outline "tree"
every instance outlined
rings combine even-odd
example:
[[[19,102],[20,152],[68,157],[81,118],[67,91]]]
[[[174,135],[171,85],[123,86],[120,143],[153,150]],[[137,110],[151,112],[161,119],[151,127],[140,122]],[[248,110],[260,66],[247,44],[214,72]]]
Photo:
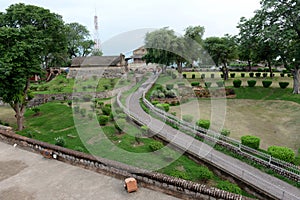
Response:
[[[2,16],[3,17],[1,26],[5,26],[13,28],[21,28],[30,25],[36,27],[37,31],[34,34],[35,37],[40,38],[47,40],[39,54],[42,58],[42,63],[45,68],[56,66],[62,63],[66,62],[64,55],[66,54],[67,46],[67,42],[65,32],[65,26],[61,16],[50,12],[50,10],[39,7],[32,5],[27,5],[20,3],[9,6],[6,10],[6,13],[3,13]]]
[[[6,11],[6,13],[0,13],[0,96],[4,102],[9,104],[14,109],[17,122],[18,130],[23,130],[24,114],[27,102],[32,98],[29,89],[30,84],[29,80],[32,76],[41,74],[42,66],[43,64],[47,66],[55,59],[55,55],[64,50],[65,48],[64,32],[60,33],[64,28],[61,17],[43,8],[29,5],[20,4],[16,4],[9,7]]]
[[[68,53],[70,58],[81,56],[86,56],[93,52],[92,51],[94,43],[94,41],[89,39],[90,35],[88,29],[84,26],[78,23],[69,23],[71,24],[66,24],[66,32],[68,44]]]
[[[102,56],[103,54],[103,52],[101,50],[97,49],[93,49],[91,53],[93,57],[94,56]]]
[[[208,52],[212,59],[215,63],[218,68],[219,65],[223,65],[222,67],[222,71],[224,76],[224,80],[228,80],[228,67],[227,69],[228,64],[232,59],[236,58],[237,54],[236,49],[237,51],[236,44],[234,38],[228,35],[225,35],[225,36],[221,38],[217,37],[209,37],[204,40],[204,47],[207,52]]]

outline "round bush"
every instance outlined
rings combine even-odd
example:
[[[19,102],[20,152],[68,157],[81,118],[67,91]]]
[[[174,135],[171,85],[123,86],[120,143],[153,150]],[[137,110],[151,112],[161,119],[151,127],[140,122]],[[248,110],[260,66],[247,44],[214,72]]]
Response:
[[[103,126],[106,125],[109,120],[109,116],[105,115],[100,115],[98,118],[98,120],[99,124]]]
[[[285,147],[277,146],[271,146],[268,148],[268,152],[271,156],[287,162],[293,162],[295,158],[295,154],[293,150],[289,148]]]
[[[241,73],[241,77],[244,78],[245,77],[245,73]]]
[[[165,98],[165,94],[163,92],[159,92],[158,97],[161,98]]]
[[[183,115],[182,118],[183,121],[189,122],[189,123],[193,121],[193,116],[191,115]]]
[[[63,147],[66,145],[65,139],[61,136],[60,136],[56,138],[55,139],[55,145]]]
[[[247,83],[249,87],[254,87],[256,84],[256,80],[248,80]]]
[[[264,88],[267,88],[271,86],[272,82],[271,80],[263,80],[262,83]]]
[[[208,120],[201,119],[197,121],[196,124],[197,126],[207,129],[209,129],[210,125],[210,121]]]
[[[255,76],[258,78],[262,75],[260,74],[262,73],[258,72],[254,74],[256,75]]]
[[[153,151],[156,151],[164,147],[163,143],[158,141],[154,141],[149,144],[149,148]]]
[[[239,88],[241,86],[242,82],[240,79],[237,79],[233,80],[233,85],[235,88]]]
[[[210,85],[213,83],[209,82],[205,82],[205,86],[208,88],[212,86]]]
[[[279,84],[280,88],[284,89],[288,87],[287,86],[289,85],[289,82],[279,82]]]
[[[107,106],[105,106],[101,108],[103,115],[105,115],[109,116],[111,112],[111,108]]]
[[[241,139],[241,143],[246,146],[250,147],[254,149],[258,149],[260,144],[260,138],[256,137],[257,136],[245,135],[247,136],[242,136]]]
[[[250,77],[254,77],[254,73],[252,72],[250,72],[249,75]]]
[[[191,86],[199,86],[201,84],[198,82],[191,82]]]
[[[223,129],[222,128],[221,135],[225,136],[229,136],[231,132],[229,131],[231,130]]]
[[[230,77],[233,78],[235,78],[235,73],[230,73]]]

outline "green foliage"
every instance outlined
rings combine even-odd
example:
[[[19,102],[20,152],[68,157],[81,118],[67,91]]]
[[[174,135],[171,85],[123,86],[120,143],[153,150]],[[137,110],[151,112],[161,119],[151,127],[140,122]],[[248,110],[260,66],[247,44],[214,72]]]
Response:
[[[167,112],[169,111],[170,107],[170,105],[166,103],[162,103],[164,104],[156,104],[156,107]]]
[[[63,147],[66,145],[66,142],[64,138],[60,136],[56,138],[55,139],[55,145]]]
[[[263,80],[262,83],[264,88],[267,88],[271,86],[272,82],[272,80]]]
[[[125,126],[126,126],[127,122],[125,118],[120,118],[116,120],[114,124],[115,128],[119,131],[119,133],[123,132],[121,131],[124,130]]]
[[[223,129],[222,128],[221,135],[228,136],[229,136],[231,132],[229,131],[231,130]]]
[[[241,87],[242,81],[240,79],[237,79],[233,80],[233,85],[236,89],[237,88]]]
[[[40,112],[40,108],[38,107],[33,107],[32,110],[35,114],[36,113]]]
[[[230,73],[230,77],[233,78],[235,78],[236,73],[235,75],[235,73]]]
[[[187,113],[187,115],[183,115],[182,118],[182,120],[190,123],[191,122],[192,122],[194,117],[192,115],[188,115]]]
[[[87,109],[84,108],[80,109],[80,113],[82,117],[85,117],[86,115],[86,110]]]
[[[255,75],[257,78],[261,76],[261,74],[262,73],[258,72],[256,73],[255,74]]]
[[[67,103],[70,108],[72,105],[72,101],[70,99]]]
[[[245,73],[241,73],[241,77],[244,78],[245,77]]]
[[[231,183],[230,182],[226,180],[227,181],[220,181],[218,182],[216,187],[219,189],[223,190],[237,194],[242,194],[242,190],[238,187],[238,185]]]
[[[248,87],[254,87],[255,86],[257,81],[255,80],[249,80],[247,81]]]
[[[196,124],[196,125],[205,129],[209,129],[210,125],[210,121],[209,120],[201,119],[197,121]]]
[[[168,90],[172,90],[174,88],[174,84],[166,84],[166,89]]]
[[[99,115],[98,117],[98,121],[101,126],[105,126],[108,122],[109,120],[109,116],[105,115]]]
[[[191,82],[191,86],[199,86],[201,84],[198,82]]]
[[[148,127],[144,125],[142,127],[141,125],[141,130],[144,135],[147,135],[149,132],[149,127]]]
[[[165,93],[165,97],[170,98],[175,98],[177,96],[175,91],[173,90],[167,90]]]
[[[256,137],[257,136],[245,135],[247,136],[242,136],[241,139],[241,143],[246,146],[250,147],[254,149],[258,149],[260,144],[260,138]]]
[[[108,106],[103,106],[101,109],[103,115],[105,115],[109,116],[111,113],[111,108]]]
[[[253,78],[254,77],[254,73],[252,72],[250,72],[249,75],[249,77]]]
[[[189,179],[189,177],[186,172],[183,171],[173,170],[169,175],[173,177],[179,178],[187,180]]]
[[[80,146],[75,146],[74,149],[75,151],[84,152],[84,148]]]
[[[150,147],[151,151],[156,151],[164,147],[163,143],[158,141],[154,141],[149,144],[149,149]]]
[[[271,156],[287,162],[293,162],[295,158],[295,154],[293,150],[289,148],[285,147],[277,146],[271,146],[268,148],[268,152]]]
[[[289,82],[279,82],[279,84],[280,88],[284,89],[288,87],[287,86],[289,85]]]
[[[192,79],[195,79],[196,76],[194,75],[196,74],[192,74]]]
[[[205,82],[205,86],[208,88],[210,88],[212,84],[211,82]]]

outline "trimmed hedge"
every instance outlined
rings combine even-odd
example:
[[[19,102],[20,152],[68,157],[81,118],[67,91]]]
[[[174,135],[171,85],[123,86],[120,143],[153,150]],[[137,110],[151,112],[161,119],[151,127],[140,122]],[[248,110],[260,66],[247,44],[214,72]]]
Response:
[[[170,107],[170,105],[166,103],[162,103],[164,104],[156,104],[156,107],[167,112],[169,111]]]
[[[198,82],[191,82],[191,86],[199,86],[201,84]]]
[[[271,86],[272,82],[271,80],[263,80],[262,83],[264,88],[267,88]]]
[[[244,78],[245,77],[245,73],[241,73],[241,77]]]
[[[241,139],[241,143],[246,146],[250,147],[254,149],[258,149],[260,144],[260,138],[256,137],[257,136],[245,135],[247,136],[242,136]]]
[[[154,141],[149,144],[149,148],[153,151],[156,151],[164,147],[163,143],[158,141]]]
[[[284,89],[288,87],[287,86],[289,85],[289,82],[279,82],[279,84],[280,88]]]
[[[240,79],[237,79],[233,80],[233,85],[236,89],[237,88],[241,87],[242,81]]]
[[[223,129],[222,128],[221,135],[228,136],[229,136],[231,132],[229,131],[231,130]]]
[[[268,152],[272,157],[277,158],[284,161],[289,162],[293,162],[295,159],[295,154],[293,150],[289,148],[285,147],[277,146],[271,146],[268,148]]]
[[[230,73],[230,77],[233,78],[235,78],[235,73]]]
[[[252,72],[250,72],[249,75],[250,77],[254,77],[254,73]]]
[[[106,125],[109,120],[109,116],[105,115],[100,115],[98,118],[98,120],[99,124],[103,126]]]
[[[256,84],[256,80],[248,80],[247,83],[249,87],[254,87]]]
[[[210,121],[209,120],[201,119],[197,121],[196,124],[196,125],[205,129],[209,129],[210,125]]]
[[[256,75],[255,76],[258,78],[262,75],[260,74],[262,73],[258,72],[254,74]]]

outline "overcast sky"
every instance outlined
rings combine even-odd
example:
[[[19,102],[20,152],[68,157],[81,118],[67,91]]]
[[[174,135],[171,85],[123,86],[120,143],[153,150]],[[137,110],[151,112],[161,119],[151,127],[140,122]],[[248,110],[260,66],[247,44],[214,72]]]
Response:
[[[128,31],[132,36],[132,33],[137,33],[130,39],[142,40],[142,37],[137,37],[137,34],[143,34],[143,33],[156,28],[169,27],[181,35],[185,28],[191,25],[193,26],[200,25],[205,27],[205,33],[204,37],[215,36],[222,36],[227,33],[233,35],[238,33],[236,26],[239,21],[240,17],[244,16],[248,18],[254,15],[253,12],[260,8],[259,0],[126,0],[43,0],[0,0],[0,11],[4,12],[7,7],[12,4],[22,2],[26,4],[31,4],[43,7],[49,9],[53,12],[62,15],[65,22],[77,22],[87,27],[90,31],[92,38],[94,34],[93,19],[96,11],[99,19],[99,33],[101,41],[105,44],[113,38],[121,36],[121,38],[128,37]],[[132,46],[140,45],[141,40]],[[138,28],[143,31],[135,32]]]

